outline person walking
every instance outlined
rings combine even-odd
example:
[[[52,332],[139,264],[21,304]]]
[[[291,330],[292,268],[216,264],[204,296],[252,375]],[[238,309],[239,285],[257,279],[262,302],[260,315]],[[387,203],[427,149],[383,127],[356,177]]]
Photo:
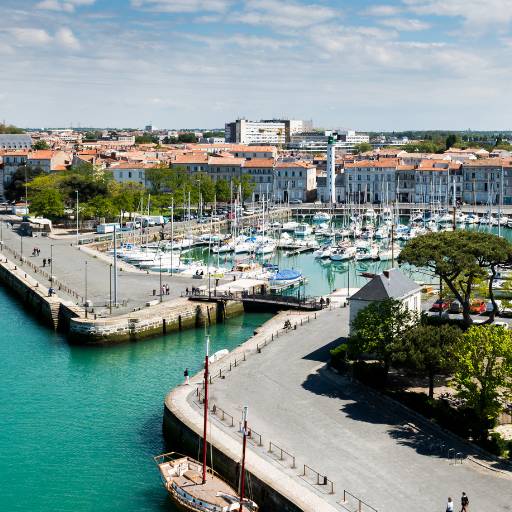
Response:
[[[47,266],[46,265],[46,258],[43,258],[43,267]]]
[[[170,288],[168,284],[166,284],[166,294],[169,295],[170,295]]]
[[[454,505],[452,498],[450,497],[449,496],[446,508],[446,512],[453,512],[454,508],[453,509]]]
[[[467,508],[469,507],[469,500],[465,492],[462,492],[461,503],[462,509],[461,507],[461,512],[468,512]]]
[[[189,289],[190,288],[186,287],[186,296],[189,296]]]
[[[184,373],[184,375],[186,379],[185,384],[188,385],[189,385],[189,371],[187,367]]]

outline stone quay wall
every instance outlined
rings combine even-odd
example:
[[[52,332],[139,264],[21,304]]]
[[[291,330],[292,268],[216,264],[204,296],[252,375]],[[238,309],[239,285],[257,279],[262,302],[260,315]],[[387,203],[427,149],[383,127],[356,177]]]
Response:
[[[48,297],[48,287],[43,286],[35,279],[28,275],[23,267],[4,258],[0,263],[0,283],[16,295],[21,299],[25,307],[35,314],[36,318],[52,328],[56,330],[67,331],[72,318],[78,318],[84,314],[83,310],[70,301],[65,301],[58,297]]]
[[[200,327],[230,318],[244,312],[242,302],[228,300],[219,303],[169,302],[148,307],[143,310],[108,319],[76,318],[70,321],[68,340],[71,344],[90,346],[108,346],[137,341],[191,328]]]

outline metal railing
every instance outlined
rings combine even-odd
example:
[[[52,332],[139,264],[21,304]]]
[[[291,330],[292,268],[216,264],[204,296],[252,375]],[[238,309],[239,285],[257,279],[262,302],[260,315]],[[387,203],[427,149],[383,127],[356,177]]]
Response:
[[[262,446],[262,438],[261,434],[259,434],[251,428],[248,429],[247,437],[251,439],[252,439],[252,435],[254,434],[259,437],[259,442],[258,446]],[[242,422],[239,422],[239,432],[242,432]]]
[[[364,502],[359,498],[358,498],[352,494],[345,490],[342,492],[344,492],[343,503],[347,503],[346,496],[347,495],[351,496],[353,498],[358,501],[358,512],[363,512],[361,507],[362,503],[364,505],[375,512],[379,512],[374,508]]]
[[[283,455],[283,453],[287,454],[288,456],[292,458],[293,463],[292,468],[294,469],[296,468],[295,463],[295,457],[281,448],[271,442],[269,444],[269,448],[268,453],[273,453],[272,446],[281,452],[281,455],[279,460],[284,460]]]
[[[317,475],[317,480],[316,485],[328,485],[328,482],[332,483],[331,484],[331,490],[330,494],[334,494],[333,483],[330,479],[329,481],[328,476],[322,475],[312,468],[306,465],[303,465],[304,468],[303,473],[304,474],[300,476],[307,476],[306,469],[307,468],[311,471]]]

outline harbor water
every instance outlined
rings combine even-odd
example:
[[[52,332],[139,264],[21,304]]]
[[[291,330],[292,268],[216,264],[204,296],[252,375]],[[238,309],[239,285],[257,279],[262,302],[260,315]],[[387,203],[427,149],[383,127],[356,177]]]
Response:
[[[161,484],[153,457],[166,451],[161,432],[164,399],[167,392],[183,381],[183,372],[187,366],[193,375],[202,369],[204,358],[204,329],[194,329],[138,343],[101,349],[70,347],[64,337],[40,325],[25,311],[16,299],[0,287],[0,324],[2,329],[0,387],[1,424],[0,435],[0,508],[2,512],[31,511],[44,512],[175,511]],[[212,353],[225,348],[230,350],[250,337],[255,328],[269,319],[271,314],[246,314],[210,328]]]

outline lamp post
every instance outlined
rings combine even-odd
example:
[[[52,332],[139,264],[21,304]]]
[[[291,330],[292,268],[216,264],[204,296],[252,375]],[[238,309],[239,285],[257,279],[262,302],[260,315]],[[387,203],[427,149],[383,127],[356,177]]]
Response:
[[[21,265],[23,265],[23,243],[22,230],[20,226],[20,233],[21,251],[21,255],[20,257]]]
[[[51,246],[50,267],[50,281],[53,286],[53,243]]]
[[[110,310],[110,314],[112,314],[112,266],[113,266],[111,262],[110,267],[110,293],[109,302]]]
[[[85,263],[85,318],[88,318],[88,314],[87,295],[87,260]]]
[[[74,191],[76,192],[77,199],[76,200],[76,245],[78,245],[78,221],[78,190]]]
[[[160,273],[159,271],[160,279],[160,302],[163,302],[163,297],[162,278],[162,255],[160,252]]]

